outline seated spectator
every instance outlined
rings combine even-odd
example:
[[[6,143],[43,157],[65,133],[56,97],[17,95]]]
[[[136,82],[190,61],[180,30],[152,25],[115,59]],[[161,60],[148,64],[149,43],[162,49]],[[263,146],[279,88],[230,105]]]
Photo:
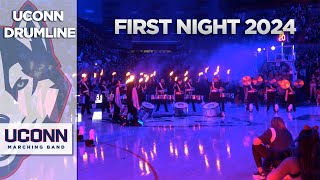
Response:
[[[286,159],[274,170],[268,175],[268,180],[282,180],[285,176],[290,175],[291,179],[314,180],[320,180],[320,143],[319,139],[318,126],[311,128],[309,126],[305,126],[303,130],[300,132],[299,136],[296,141],[297,141],[297,145],[296,150],[294,156]]]
[[[290,149],[291,144],[292,146],[293,140],[292,135],[287,129],[282,118],[278,117],[274,117],[271,121],[271,128],[267,129],[261,136],[255,138],[253,142],[252,151],[255,162],[258,169],[258,172],[254,174],[254,177],[262,179],[265,178],[271,166],[277,161],[282,160],[289,156],[283,157]],[[262,162],[262,158],[264,158],[264,163]]]

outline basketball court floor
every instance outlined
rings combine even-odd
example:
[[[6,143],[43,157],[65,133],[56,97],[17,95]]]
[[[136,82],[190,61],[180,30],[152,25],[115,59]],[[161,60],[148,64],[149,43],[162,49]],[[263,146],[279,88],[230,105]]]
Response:
[[[251,146],[253,138],[261,134],[269,127],[270,121],[274,114],[271,110],[267,113],[265,107],[261,107],[259,112],[254,111],[251,116],[245,109],[243,105],[239,106],[232,104],[226,104],[226,117],[217,117],[207,118],[202,116],[201,113],[192,113],[185,117],[175,117],[168,113],[163,115],[155,113],[153,118],[148,118],[142,127],[133,127],[121,126],[117,124],[112,124],[106,113],[102,115],[97,111],[91,116],[84,116],[79,120],[79,126],[84,127],[84,139],[88,139],[90,130],[94,130],[95,147],[86,147],[84,142],[78,142],[78,164],[79,179],[112,180],[143,179],[158,179],[162,180],[187,179],[222,179],[228,180],[232,179],[243,180],[253,179],[252,174],[257,171],[251,152]],[[312,106],[297,107],[297,112],[289,114],[283,109],[280,109],[278,115],[284,119],[287,126],[295,139],[305,124],[312,126],[320,124],[320,107]]]

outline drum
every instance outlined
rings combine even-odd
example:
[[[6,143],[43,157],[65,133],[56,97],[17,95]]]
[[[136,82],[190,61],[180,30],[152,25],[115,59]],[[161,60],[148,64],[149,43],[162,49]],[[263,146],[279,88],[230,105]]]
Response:
[[[190,100],[192,96],[193,95],[187,95],[187,93],[184,97],[185,100]]]
[[[202,102],[204,98],[202,95],[192,95],[191,98],[192,101],[197,102]]]
[[[173,95],[167,95],[167,100],[169,101],[173,101]]]
[[[184,102],[178,102],[174,104],[174,115],[177,116],[187,116],[188,108],[188,104]]]
[[[158,100],[166,100],[167,99],[167,95],[155,95],[158,96]]]
[[[155,100],[156,96],[157,95],[151,95],[151,100]]]
[[[220,111],[219,104],[215,102],[211,102],[213,103],[208,103],[203,106],[203,110],[204,116],[209,117],[215,117],[219,115]]]
[[[144,120],[151,116],[152,113],[154,108],[156,107],[152,104],[147,102],[143,102],[141,107],[139,111],[138,112],[138,118],[142,120]]]

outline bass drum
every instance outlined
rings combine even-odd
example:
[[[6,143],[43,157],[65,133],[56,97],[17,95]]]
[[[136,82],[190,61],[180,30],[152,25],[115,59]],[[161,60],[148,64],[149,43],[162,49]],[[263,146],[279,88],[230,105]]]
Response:
[[[147,102],[143,102],[141,107],[138,112],[138,118],[142,120],[144,120],[151,116],[153,111],[155,107],[153,104]]]
[[[217,117],[220,113],[220,111],[219,104],[215,102],[211,102],[213,103],[208,103],[203,106],[203,113],[205,114],[202,114],[206,117]]]
[[[187,116],[188,110],[188,104],[184,102],[176,102],[174,105],[174,115],[177,116]]]

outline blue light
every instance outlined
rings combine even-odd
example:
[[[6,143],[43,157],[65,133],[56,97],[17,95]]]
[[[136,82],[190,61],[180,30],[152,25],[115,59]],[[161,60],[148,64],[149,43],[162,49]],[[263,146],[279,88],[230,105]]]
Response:
[[[275,50],[276,49],[274,45],[273,47],[272,45],[271,50]]]

